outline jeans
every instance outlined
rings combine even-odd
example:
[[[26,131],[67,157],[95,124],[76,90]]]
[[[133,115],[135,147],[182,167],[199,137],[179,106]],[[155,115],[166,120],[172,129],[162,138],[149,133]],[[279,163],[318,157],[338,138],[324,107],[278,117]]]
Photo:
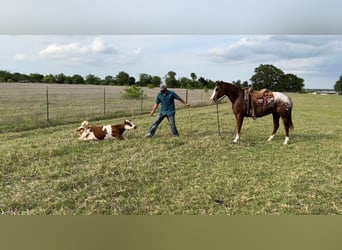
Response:
[[[175,114],[169,115],[163,114],[159,114],[159,115],[156,121],[154,122],[149,131],[149,135],[152,136],[154,135],[157,129],[157,128],[162,121],[166,118],[167,118],[170,125],[173,136],[174,136],[178,137],[179,135],[178,131],[176,127],[175,120]]]

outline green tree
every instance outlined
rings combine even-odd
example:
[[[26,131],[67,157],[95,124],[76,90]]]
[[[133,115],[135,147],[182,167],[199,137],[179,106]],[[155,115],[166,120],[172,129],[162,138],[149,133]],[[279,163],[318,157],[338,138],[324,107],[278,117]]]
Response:
[[[138,99],[143,98],[145,97],[143,93],[144,92],[141,87],[137,86],[138,85],[134,85],[126,88],[124,93],[123,93],[122,97],[126,99]]]
[[[139,83],[140,86],[147,86],[151,84],[152,82],[152,76],[147,74],[140,74],[138,83]]]
[[[10,79],[12,79],[12,74],[9,72],[8,71],[0,70],[0,76],[1,82],[6,82]]]
[[[130,85],[130,78],[129,74],[123,71],[120,72],[116,75],[115,80],[117,84],[117,85],[122,86],[126,85]]]
[[[66,84],[72,84],[72,77],[70,76],[66,76],[64,82]]]
[[[56,81],[56,83],[64,84],[66,77],[67,76],[62,73],[61,73],[59,75],[58,73],[55,77]]]
[[[195,73],[191,73],[190,75],[192,79],[191,87],[192,89],[197,88],[199,88],[199,82],[197,80],[197,75]]]
[[[193,81],[188,78],[184,77],[182,77],[179,82],[179,87],[182,88],[186,88],[193,89]]]
[[[336,80],[336,82],[334,86],[334,90],[339,93],[342,93],[342,74],[337,82]]]
[[[102,82],[103,82],[104,85],[115,85],[115,80],[113,76],[109,75],[107,75]]]
[[[278,87],[278,91],[298,92],[299,92],[303,91],[304,85],[304,79],[300,78],[293,74],[288,74],[284,75]]]
[[[274,91],[282,91],[299,92],[303,90],[304,86],[304,79],[300,78],[293,74],[286,74],[280,69],[272,65],[265,65],[261,64],[259,67],[255,68],[255,74],[251,77],[252,85],[253,89],[259,90],[263,88],[267,88]]]
[[[41,74],[37,73],[33,73],[29,75],[29,81],[31,82],[35,82],[39,83],[43,81],[44,76]]]
[[[251,79],[252,83],[252,87],[257,90],[259,90],[263,88],[267,88],[273,90],[275,90],[279,84],[281,80],[284,75],[284,72],[276,67],[272,65],[264,65],[262,64],[254,70],[255,74],[253,75]]]
[[[232,81],[232,85],[233,84],[239,87],[242,87],[241,80],[236,80],[238,81]]]
[[[44,84],[45,83],[56,83],[56,80],[54,75],[50,74],[45,76],[44,76],[42,80]]]
[[[208,89],[206,88],[210,87],[208,85],[208,79],[207,81],[204,77],[200,77],[198,80],[199,87],[204,88]]]
[[[80,75],[76,74],[72,76],[72,84],[84,84],[85,82],[84,78]]]
[[[86,77],[85,82],[86,84],[93,85],[99,85],[101,81],[102,80],[98,77],[94,75],[90,74],[89,73]]]
[[[162,81],[161,77],[157,76],[153,76],[152,78],[151,85],[148,86],[151,87],[158,87],[162,82]]]
[[[196,81],[197,79],[197,75],[195,73],[191,73],[190,75],[192,79],[192,81]]]
[[[130,76],[128,80],[128,85],[131,86],[136,84],[136,81],[134,77]]]
[[[165,77],[165,83],[166,83],[168,87],[173,88],[175,88],[179,86],[178,81],[176,79],[176,72],[172,71],[169,71]]]
[[[248,81],[244,81],[241,86],[243,88],[249,87],[248,86]]]

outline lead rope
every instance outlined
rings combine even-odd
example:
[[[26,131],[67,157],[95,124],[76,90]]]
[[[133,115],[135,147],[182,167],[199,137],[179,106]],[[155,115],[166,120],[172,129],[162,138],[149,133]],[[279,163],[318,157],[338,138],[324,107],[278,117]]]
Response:
[[[216,101],[216,110],[217,118],[218,130],[219,136],[223,139],[224,139],[223,134],[222,136],[220,125],[219,112],[218,108],[218,104]],[[234,130],[232,133],[232,136],[236,131],[236,126]]]
[[[216,101],[216,110],[217,118],[218,130],[219,136],[223,139],[224,139],[221,133],[220,124],[219,115],[218,104]]]

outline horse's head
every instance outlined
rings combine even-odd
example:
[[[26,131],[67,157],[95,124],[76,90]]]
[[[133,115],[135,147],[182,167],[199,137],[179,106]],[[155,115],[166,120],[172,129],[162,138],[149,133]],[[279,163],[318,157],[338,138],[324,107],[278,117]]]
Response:
[[[221,81],[217,81],[215,87],[215,88],[210,99],[213,103],[217,103],[218,102],[226,96],[224,95],[226,95],[224,91],[223,82]]]

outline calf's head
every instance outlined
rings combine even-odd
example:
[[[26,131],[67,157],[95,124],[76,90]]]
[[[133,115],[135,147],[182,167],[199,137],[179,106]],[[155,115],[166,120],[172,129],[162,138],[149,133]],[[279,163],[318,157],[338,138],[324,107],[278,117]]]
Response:
[[[84,121],[80,124],[82,125],[78,127],[76,131],[77,131],[80,137],[87,131],[88,131],[89,127],[89,123],[88,121]]]
[[[125,120],[124,123],[124,127],[126,130],[135,129],[138,127],[129,120]]]

